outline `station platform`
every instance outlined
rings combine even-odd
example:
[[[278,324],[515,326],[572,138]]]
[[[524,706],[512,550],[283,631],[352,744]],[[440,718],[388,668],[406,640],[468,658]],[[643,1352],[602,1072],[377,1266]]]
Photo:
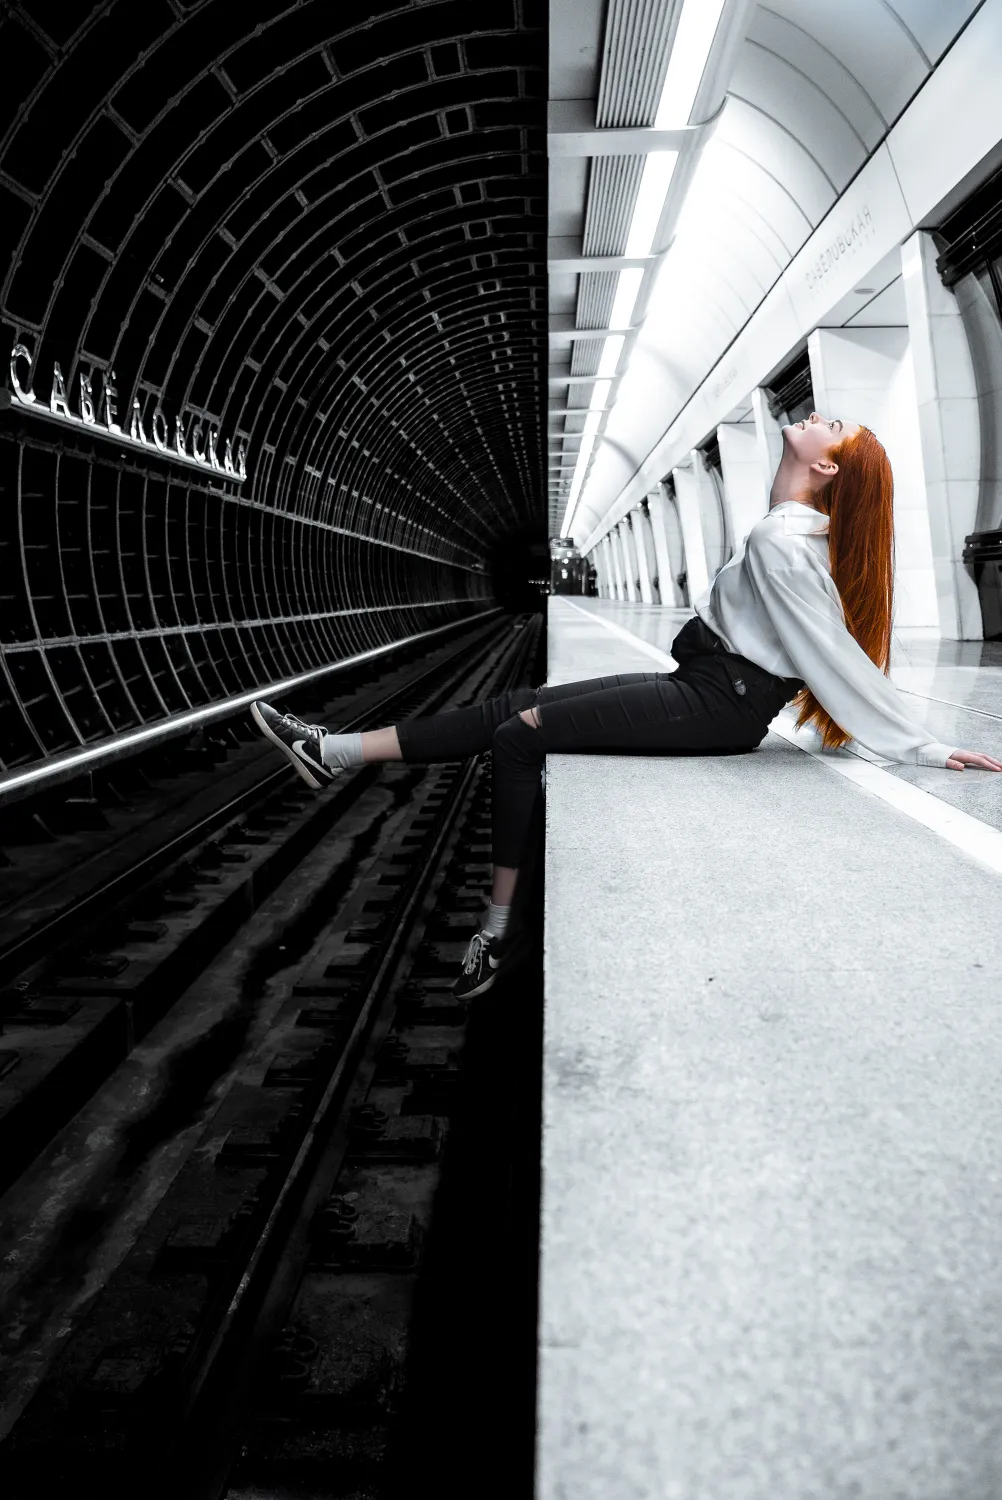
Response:
[[[1002,1018],[997,970],[1002,940],[1002,776],[887,766],[847,751],[818,755],[784,710],[755,754],[735,757],[636,758],[552,755],[547,762],[546,984],[537,1497],[553,1500],[997,1500],[1002,1488]],[[1002,654],[997,646],[913,638],[897,642],[891,674],[937,737],[1002,756]],[[620,671],[671,670],[670,642],[688,614],[600,599],[550,599],[550,682]]]

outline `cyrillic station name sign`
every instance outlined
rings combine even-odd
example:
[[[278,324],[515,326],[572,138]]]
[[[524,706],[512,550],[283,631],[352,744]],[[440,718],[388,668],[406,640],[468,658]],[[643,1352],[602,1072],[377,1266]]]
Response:
[[[835,267],[841,258],[851,258],[872,235],[874,230],[873,219],[869,206],[865,202],[860,208],[844,220],[841,232],[834,235],[829,243],[821,248],[813,262],[805,268],[805,277],[809,289],[813,291]]]
[[[9,365],[12,398],[23,408],[42,416],[146,452],[156,452],[168,459],[213,472],[238,484],[247,478],[247,457],[245,441],[239,439],[235,454],[230,438],[222,439],[218,428],[198,417],[181,411],[170,424],[159,403],[153,407],[150,434],[145,430],[139,397],[133,400],[128,430],[120,424],[117,403],[118,392],[114,370],[100,373],[100,389],[95,393],[92,375],[80,371],[76,413],[71,409],[61,366],[55,361],[47,406],[40,401],[31,387],[32,354],[24,344],[16,343],[12,348]]]

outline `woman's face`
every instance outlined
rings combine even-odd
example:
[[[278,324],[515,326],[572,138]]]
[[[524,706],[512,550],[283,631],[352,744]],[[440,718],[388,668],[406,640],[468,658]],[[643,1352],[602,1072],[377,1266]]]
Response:
[[[830,449],[847,437],[851,437],[860,431],[859,425],[836,418],[827,418],[814,411],[809,417],[782,429],[785,447],[792,452],[799,461],[809,465],[825,460]]]

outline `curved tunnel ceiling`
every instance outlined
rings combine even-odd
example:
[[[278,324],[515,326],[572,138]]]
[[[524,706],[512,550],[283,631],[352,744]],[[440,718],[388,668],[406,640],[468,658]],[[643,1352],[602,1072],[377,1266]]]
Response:
[[[88,7],[28,0],[0,5],[5,117],[0,145],[1,307],[7,349],[20,345],[0,426],[3,765],[18,766],[445,622],[488,602],[490,553],[511,533],[543,526],[541,430],[545,341],[545,13],[538,0],[440,0],[430,3],[227,0],[110,0]],[[45,420],[57,362],[66,386],[64,420]],[[108,441],[106,387],[112,387],[112,419],[136,441]],[[194,444],[204,463],[181,461],[175,419],[187,455]],[[18,385],[37,397],[31,410],[19,401]]]
[[[979,1],[879,0],[762,0],[754,7],[727,86],[727,102],[696,168],[669,252],[655,282],[628,369],[619,386],[577,508],[574,530],[583,538],[602,528],[606,514],[675,418],[926,80],[979,7]]]

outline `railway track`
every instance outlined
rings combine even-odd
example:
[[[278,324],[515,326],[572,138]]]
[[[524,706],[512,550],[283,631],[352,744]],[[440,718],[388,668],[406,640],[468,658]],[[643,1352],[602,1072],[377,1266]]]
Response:
[[[26,1252],[0,1282],[9,1310],[0,1482],[10,1499],[89,1486],[110,1497],[148,1493],[176,1496],[371,1495],[411,1492],[415,1459],[441,1481],[448,1464],[426,1444],[442,1413],[428,1400],[429,1376],[462,1405],[469,1394],[442,1348],[473,1357],[453,1291],[476,1288],[471,1266],[521,1267],[517,1305],[532,1304],[536,1093],[532,1042],[517,1049],[503,1027],[472,1088],[463,1046],[478,1023],[450,993],[461,953],[483,901],[489,867],[489,763],[364,769],[320,799],[284,771],[257,778],[258,797],[213,809],[210,839],[188,839],[181,864],[159,869],[113,921],[88,935],[88,972],[65,973],[74,919],[64,917],[58,951],[36,964],[23,991],[24,1012],[51,1010],[35,1034],[63,1041],[37,1047],[35,1095],[0,1118],[21,1176],[4,1199],[7,1247]],[[535,620],[517,632],[495,624],[385,696],[365,723],[465,701],[526,681],[539,643]],[[531,1413],[523,1410],[519,1464],[531,1463]],[[530,1389],[532,1336],[513,1339]],[[495,1289],[480,1310],[487,1328],[508,1297]],[[486,1354],[483,1389],[497,1385],[498,1360]],[[63,1099],[58,1137],[45,1102]],[[511,985],[531,995],[531,963]],[[475,1224],[476,1253],[456,1255]],[[452,1233],[443,1229],[442,1194],[451,1207]],[[456,1208],[456,1180],[465,1182],[466,1210]],[[493,1355],[511,1335],[499,1327]]]
[[[155,1023],[213,951],[235,931],[258,902],[347,811],[378,773],[373,769],[350,779],[319,807],[254,731],[241,721],[237,763],[202,776],[195,796],[184,797],[186,777],[172,778],[165,790],[166,811],[148,822],[133,816],[113,842],[109,839],[87,863],[76,863],[64,845],[59,877],[28,891],[2,915],[0,1015],[4,1026],[0,1058],[0,1190],[7,1187],[109,1071]],[[400,663],[348,706],[342,697],[321,708],[347,730],[433,710],[451,694],[458,676],[494,652],[498,626],[493,621],[434,651],[428,664]]]
[[[36,958],[50,953],[61,932],[78,928],[88,902],[94,912],[108,906],[126,890],[168,866],[284,781],[270,751],[242,708],[238,713],[27,800],[0,807],[0,973],[0,984],[8,982]],[[447,629],[443,638],[410,643],[371,663],[334,670],[324,693],[319,681],[284,696],[284,701],[347,729],[366,726],[388,713],[402,713],[412,701],[420,705],[421,677],[429,684],[445,680],[472,647],[489,639],[498,626],[495,611]]]

